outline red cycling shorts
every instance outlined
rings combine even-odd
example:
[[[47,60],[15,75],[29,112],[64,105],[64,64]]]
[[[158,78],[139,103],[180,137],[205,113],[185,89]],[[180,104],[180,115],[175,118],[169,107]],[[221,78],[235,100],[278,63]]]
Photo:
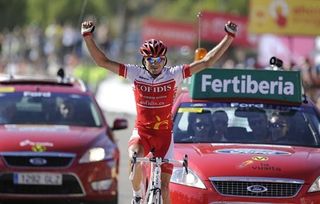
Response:
[[[173,142],[172,131],[170,130],[160,130],[144,129],[146,130],[138,129],[134,129],[132,133],[132,135],[129,140],[129,147],[135,144],[139,144],[139,145],[143,146],[145,156],[149,154],[151,150],[154,150],[154,155],[155,157],[159,157],[167,159],[172,159],[173,157]],[[161,171],[165,173],[172,174],[173,166],[174,165],[170,164],[166,163],[167,164],[162,164],[161,169]]]

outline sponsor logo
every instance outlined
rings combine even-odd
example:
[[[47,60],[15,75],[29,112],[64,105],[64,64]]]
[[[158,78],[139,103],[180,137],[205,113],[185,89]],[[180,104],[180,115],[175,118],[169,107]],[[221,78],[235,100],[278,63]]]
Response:
[[[247,187],[247,191],[254,193],[262,193],[268,191],[268,190],[265,186],[259,185],[252,185]]]
[[[249,154],[266,155],[290,155],[290,153],[288,152],[275,150],[263,149],[219,149],[221,150],[216,150],[217,153],[230,154]]]
[[[166,92],[172,90],[172,86],[171,85],[155,86],[151,86],[138,84],[137,86],[138,90],[142,91],[143,92],[148,92],[157,93]]]
[[[274,166],[267,163],[261,162],[257,164],[252,166],[252,169],[254,170],[263,171],[267,171],[280,172],[283,170],[280,167]]]
[[[20,142],[20,146],[37,146],[35,145],[42,146],[53,147],[54,145],[53,143],[49,142],[37,142],[31,141],[27,139],[25,140],[24,140]]]
[[[37,152],[42,152],[46,151],[47,148],[44,146],[40,144],[37,144],[31,147],[32,151]]]
[[[218,98],[227,99],[231,98],[256,99],[264,99],[297,103],[301,103],[301,87],[300,72],[296,71],[282,71],[260,70],[229,69],[228,69],[207,69],[193,75],[190,88],[191,98],[196,99],[209,99]]]
[[[30,164],[37,166],[41,166],[47,164],[47,160],[43,158],[33,158],[29,159]]]
[[[256,156],[252,157],[252,160],[257,161],[267,161],[268,159],[268,157],[262,156]]]
[[[214,80],[212,75],[203,74],[202,77],[201,92],[207,92],[210,88],[213,92],[220,93],[227,93],[231,89],[235,93],[239,93],[258,94],[256,93],[265,94],[291,95],[294,95],[294,84],[290,81],[284,81],[282,76],[278,76],[277,81],[269,81],[265,80],[261,81],[254,80],[251,75],[247,75],[235,76],[231,79],[217,79],[216,77]]]
[[[150,79],[140,76],[139,77],[139,78],[144,80],[148,80]]]
[[[51,93],[49,92],[30,92],[26,91],[25,93],[24,91],[24,96],[39,97],[50,97],[51,95]]]

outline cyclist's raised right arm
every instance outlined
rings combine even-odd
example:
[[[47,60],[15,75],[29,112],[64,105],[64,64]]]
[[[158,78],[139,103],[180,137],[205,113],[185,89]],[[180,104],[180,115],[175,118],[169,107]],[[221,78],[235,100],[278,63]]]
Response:
[[[119,63],[111,60],[99,49],[94,40],[92,34],[94,30],[95,27],[92,21],[86,21],[82,23],[81,28],[81,33],[83,36],[86,45],[90,54],[94,61],[97,65],[113,72],[118,75],[120,65]]]

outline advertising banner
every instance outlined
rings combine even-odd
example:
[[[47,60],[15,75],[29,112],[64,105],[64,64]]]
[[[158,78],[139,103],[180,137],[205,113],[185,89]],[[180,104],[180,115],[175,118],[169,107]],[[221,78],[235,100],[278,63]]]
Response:
[[[190,23],[171,22],[152,19],[147,19],[146,21],[145,19],[143,26],[142,35],[143,41],[153,38],[158,39],[160,39],[165,42],[166,45],[170,47],[171,46],[184,46],[195,47],[196,45],[196,30],[194,26],[194,24]]]
[[[320,0],[309,0],[305,1],[297,0],[251,0],[250,3],[249,28],[249,32],[258,34],[267,33],[287,35],[287,36],[294,35],[302,35],[315,36],[320,34]]]
[[[302,96],[300,73],[299,71],[276,71],[268,70],[226,69],[207,69],[196,74],[192,77],[190,91],[192,98],[197,99],[223,98],[228,99],[236,98],[241,99],[255,99],[259,100],[263,99],[268,100],[282,101],[296,103],[300,103]]]
[[[249,46],[255,44],[255,39],[250,40],[247,30],[247,26],[248,18],[243,16],[232,15],[227,13],[219,13],[206,11],[202,11],[200,18],[200,25],[198,25],[198,22],[188,23],[184,23],[173,21],[165,21],[153,19],[146,19],[143,24],[142,33],[142,37],[144,41],[148,39],[153,38],[161,39],[166,42],[167,46],[185,46],[196,47],[198,42],[199,28],[200,27],[200,39],[209,42],[216,43],[220,42],[225,35],[226,34],[224,28],[225,24],[229,21],[235,22],[238,26],[238,30],[237,35],[233,43],[234,45],[245,46]]]
[[[222,39],[225,34],[224,27],[226,23],[230,20],[238,25],[238,30],[237,35],[234,41],[233,40],[233,44],[237,45],[246,46],[251,44],[247,31],[247,17],[233,15],[226,13],[219,13],[206,11],[202,11],[204,12],[201,12],[201,19],[200,23],[201,31],[201,39],[211,42],[218,42]]]

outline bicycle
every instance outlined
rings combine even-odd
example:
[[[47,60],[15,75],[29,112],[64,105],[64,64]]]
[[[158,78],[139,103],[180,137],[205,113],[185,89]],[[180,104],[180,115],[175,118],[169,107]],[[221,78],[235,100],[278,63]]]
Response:
[[[150,163],[150,172],[148,182],[148,187],[143,196],[143,203],[146,204],[162,204],[161,189],[161,165],[165,163],[168,163],[182,165],[184,168],[184,175],[188,174],[188,157],[186,154],[183,159],[184,160],[167,159],[163,159],[160,157],[155,157],[152,155],[154,155],[152,151],[151,150],[152,156],[152,157],[137,157],[136,151],[133,155],[131,162],[131,169],[129,177],[130,180],[132,180],[135,173],[135,164],[138,162],[142,163],[145,162]]]

